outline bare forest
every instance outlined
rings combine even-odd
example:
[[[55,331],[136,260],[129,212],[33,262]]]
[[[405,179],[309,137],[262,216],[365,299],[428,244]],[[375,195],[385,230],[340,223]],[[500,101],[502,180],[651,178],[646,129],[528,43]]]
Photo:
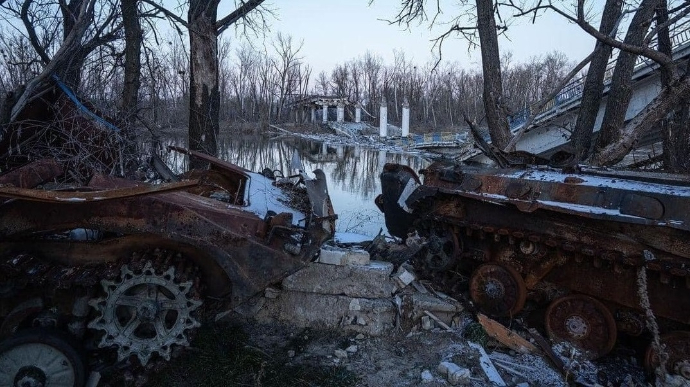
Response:
[[[465,125],[460,111],[480,119],[484,115],[482,101],[482,74],[480,70],[464,68],[454,63],[440,63],[432,60],[424,64],[414,63],[398,50],[393,63],[387,63],[376,53],[368,52],[336,67],[329,72],[314,74],[306,58],[300,55],[301,42],[286,33],[278,33],[273,36],[256,38],[257,44],[240,43],[233,37],[223,37],[218,44],[220,107],[220,119],[225,125],[223,130],[233,130],[233,125],[245,123],[271,123],[288,121],[292,118],[285,107],[294,97],[307,94],[344,96],[354,102],[360,102],[367,111],[376,116],[382,98],[386,98],[391,114],[388,119],[399,124],[403,99],[409,100],[414,127],[421,131]],[[163,35],[151,27],[143,32],[140,87],[136,114],[157,125],[178,127],[187,125],[189,98],[189,48],[184,36],[169,31]],[[515,63],[508,51],[501,60],[505,81],[505,95],[515,112],[550,92],[548,87],[562,78],[573,63],[561,53],[553,52],[525,63]],[[125,84],[125,67],[122,53],[124,41],[96,47],[90,54],[82,67],[77,93],[102,108],[121,106]],[[6,25],[0,38],[0,91],[4,95],[27,83],[42,71],[41,61],[24,32]],[[52,50],[58,49],[61,42],[57,39]],[[40,29],[56,28],[46,25]]]
[[[286,32],[269,32],[271,20],[279,13],[281,4],[267,5],[263,0],[236,1],[234,11],[222,16],[218,11],[220,1],[191,1],[179,7],[152,0],[63,0],[56,2],[40,0],[5,0],[0,3],[3,19],[0,41],[0,91],[4,97],[1,122],[11,122],[33,94],[39,83],[56,76],[83,97],[122,121],[121,126],[132,127],[142,121],[162,127],[188,127],[189,148],[216,155],[221,122],[224,131],[243,131],[248,123],[254,132],[266,124],[291,121],[290,101],[301,95],[334,95],[363,105],[368,118],[376,122],[378,105],[385,99],[391,123],[400,123],[402,101],[410,101],[413,127],[419,131],[443,130],[466,125],[487,127],[494,146],[505,151],[513,150],[521,135],[532,127],[534,117],[574,78],[585,77],[577,122],[571,133],[572,151],[579,161],[597,165],[613,165],[634,147],[641,133],[664,124],[666,169],[681,171],[687,168],[682,154],[688,143],[686,96],[690,91],[683,64],[672,58],[669,34],[688,15],[688,4],[651,0],[637,2],[609,1],[602,6],[580,1],[572,6],[551,2],[497,3],[481,0],[452,7],[424,0],[403,0],[389,22],[399,26],[442,23],[450,28],[429,46],[441,57],[444,51],[467,45],[481,49],[482,68],[466,68],[439,59],[415,64],[403,51],[396,52],[392,63],[385,63],[378,53],[366,51],[328,71],[315,74],[301,51],[303,42]],[[577,24],[597,41],[587,58],[569,58],[555,51],[522,63],[511,59],[510,47],[499,47],[497,37],[506,34],[513,19],[532,20],[547,12],[560,15],[564,21]],[[625,118],[633,69],[640,58],[653,62],[662,69],[662,92],[647,108],[632,120]],[[605,77],[612,80],[612,93],[600,134],[595,136],[593,127],[602,98]],[[519,131],[511,130],[509,121],[528,107],[531,114]],[[461,44],[442,46],[450,37],[460,38]],[[608,64],[617,57],[615,69]]]

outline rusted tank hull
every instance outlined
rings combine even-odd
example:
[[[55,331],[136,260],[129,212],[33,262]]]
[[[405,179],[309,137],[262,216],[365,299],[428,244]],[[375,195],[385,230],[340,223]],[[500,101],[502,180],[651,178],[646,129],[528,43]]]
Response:
[[[393,164],[386,165],[381,177],[383,194],[376,201],[385,214],[390,233],[405,240],[412,231],[427,239],[427,246],[416,256],[415,263],[419,269],[447,290],[469,287],[470,294],[476,303],[497,315],[510,316],[520,311],[524,305],[524,296],[540,304],[558,304],[550,309],[553,319],[558,320],[558,310],[586,304],[592,311],[591,315],[566,320],[571,328],[598,319],[611,329],[592,341],[615,336],[615,328],[636,336],[646,331],[643,303],[638,292],[640,271],[646,276],[645,293],[663,329],[687,329],[690,319],[690,191],[689,184],[673,175],[645,174],[636,180],[634,174],[610,176],[604,171],[589,173],[565,173],[547,168],[539,169],[502,170],[435,163],[425,170],[423,185],[409,168]],[[604,346],[595,350],[600,355],[611,349]],[[561,298],[569,294],[577,294],[576,300]]]
[[[57,164],[43,160],[1,176],[0,199],[0,340],[7,337],[0,349],[0,364],[25,364],[9,372],[19,378],[49,378],[50,374],[35,376],[23,374],[25,369],[44,366],[25,361],[35,355],[16,355],[15,346],[29,350],[46,340],[57,345],[54,349],[59,356],[70,357],[74,343],[89,349],[92,366],[114,366],[114,362],[145,366],[150,362],[169,361],[173,348],[188,346],[197,326],[235,307],[305,265],[317,255],[322,244],[334,234],[336,218],[321,171],[314,180],[304,175],[297,181],[281,183],[203,154],[202,159],[210,162],[211,170],[192,173],[199,179],[156,185],[99,175],[94,176],[88,186],[49,190],[28,188],[51,181],[62,172]],[[76,360],[72,372],[89,367]],[[39,327],[35,334],[25,329]]]

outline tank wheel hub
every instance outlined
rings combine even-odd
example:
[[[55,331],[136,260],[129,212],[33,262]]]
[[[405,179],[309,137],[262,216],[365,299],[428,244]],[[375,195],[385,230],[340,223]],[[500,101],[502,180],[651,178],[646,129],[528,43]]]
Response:
[[[566,329],[567,329],[569,334],[574,337],[580,339],[586,337],[590,329],[587,320],[582,317],[578,315],[574,315],[567,318],[565,322]]]
[[[91,328],[104,331],[104,335],[98,345],[101,348],[116,346],[118,350],[118,361],[122,361],[133,354],[137,356],[142,365],[146,365],[152,354],[156,353],[165,359],[170,360],[172,345],[189,346],[187,331],[199,327],[200,323],[192,316],[192,312],[201,305],[201,301],[192,297],[192,281],[181,282],[176,280],[175,268],[171,266],[161,274],[157,274],[149,260],[139,273],[134,273],[127,264],[122,266],[119,278],[113,281],[105,280],[101,282],[106,293],[106,297],[94,299],[89,302],[100,314],[87,325]]]
[[[527,292],[524,281],[519,273],[511,267],[498,263],[488,263],[478,267],[474,272],[470,280],[470,294],[472,299],[485,313],[496,316],[511,316],[516,314],[522,310],[526,300]]]
[[[553,301],[546,311],[545,324],[548,335],[554,341],[566,341],[584,351],[586,356],[593,360],[610,352],[616,342],[617,334],[617,329],[615,321],[611,313],[605,305],[593,298],[583,295],[568,295]]]
[[[484,286],[484,294],[489,298],[496,300],[503,298],[505,294],[505,289],[502,283],[494,278],[490,278],[485,281]]]
[[[0,344],[0,385],[11,387],[74,387],[83,385],[85,373],[85,365],[79,353],[71,344],[66,335],[59,332],[37,328],[30,328],[14,334]]]

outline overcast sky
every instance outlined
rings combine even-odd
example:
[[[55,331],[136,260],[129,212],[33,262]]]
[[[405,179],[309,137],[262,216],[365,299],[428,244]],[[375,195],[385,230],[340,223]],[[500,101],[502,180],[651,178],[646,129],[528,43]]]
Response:
[[[448,25],[440,25],[430,32],[427,24],[411,26],[410,31],[398,25],[391,25],[385,21],[394,18],[400,6],[400,0],[376,0],[370,7],[367,0],[271,0],[268,7],[274,10],[278,20],[270,19],[271,35],[280,32],[291,35],[294,41],[303,41],[301,55],[313,68],[313,76],[324,70],[329,73],[337,65],[361,56],[367,51],[380,55],[387,64],[393,64],[393,50],[403,51],[408,58],[421,65],[433,59],[431,40],[447,29]],[[526,19],[514,21],[509,27],[508,38],[500,38],[501,52],[511,52],[515,62],[523,62],[534,56],[544,55],[555,50],[563,52],[573,61],[578,62],[591,52],[595,40],[556,14],[541,16],[534,25]],[[467,69],[481,69],[479,51],[468,52],[467,42],[459,38],[452,38],[443,43],[443,61],[459,62]],[[445,17],[450,17],[458,8],[459,1],[442,1]],[[232,9],[228,8],[232,1],[222,1],[219,11],[219,18],[224,16]],[[226,33],[235,34],[230,28]]]

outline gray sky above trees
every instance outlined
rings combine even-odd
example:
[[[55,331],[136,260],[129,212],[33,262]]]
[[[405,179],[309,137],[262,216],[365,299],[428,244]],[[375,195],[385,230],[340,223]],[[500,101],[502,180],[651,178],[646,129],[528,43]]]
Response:
[[[411,30],[406,30],[404,26],[390,25],[385,21],[395,18],[401,0],[375,0],[371,7],[368,0],[273,0],[266,6],[275,11],[276,18],[268,18],[272,29],[265,39],[270,39],[272,34],[279,32],[291,35],[296,43],[303,40],[304,44],[300,53],[304,60],[313,67],[313,77],[321,71],[329,72],[337,65],[361,56],[368,50],[381,56],[387,64],[393,63],[393,50],[404,51],[406,57],[421,65],[433,59],[436,52],[432,52],[432,40],[445,31],[448,25],[439,25],[430,30],[427,24],[409,26]],[[563,52],[573,61],[579,61],[590,53],[594,45],[594,40],[577,26],[568,23],[561,17],[552,13],[540,17],[533,26],[527,18],[510,22],[507,40],[504,36],[499,41],[503,53],[510,52],[514,61],[523,62],[534,56],[544,55],[555,50]],[[454,36],[443,44],[443,61],[458,61],[466,69],[481,69],[479,50],[468,51],[467,42]],[[458,2],[442,2],[446,18],[459,9]],[[226,15],[234,3],[230,1],[222,1],[219,10],[219,15]],[[587,1],[599,11],[603,5],[603,0]],[[227,34],[234,34],[230,29]]]

